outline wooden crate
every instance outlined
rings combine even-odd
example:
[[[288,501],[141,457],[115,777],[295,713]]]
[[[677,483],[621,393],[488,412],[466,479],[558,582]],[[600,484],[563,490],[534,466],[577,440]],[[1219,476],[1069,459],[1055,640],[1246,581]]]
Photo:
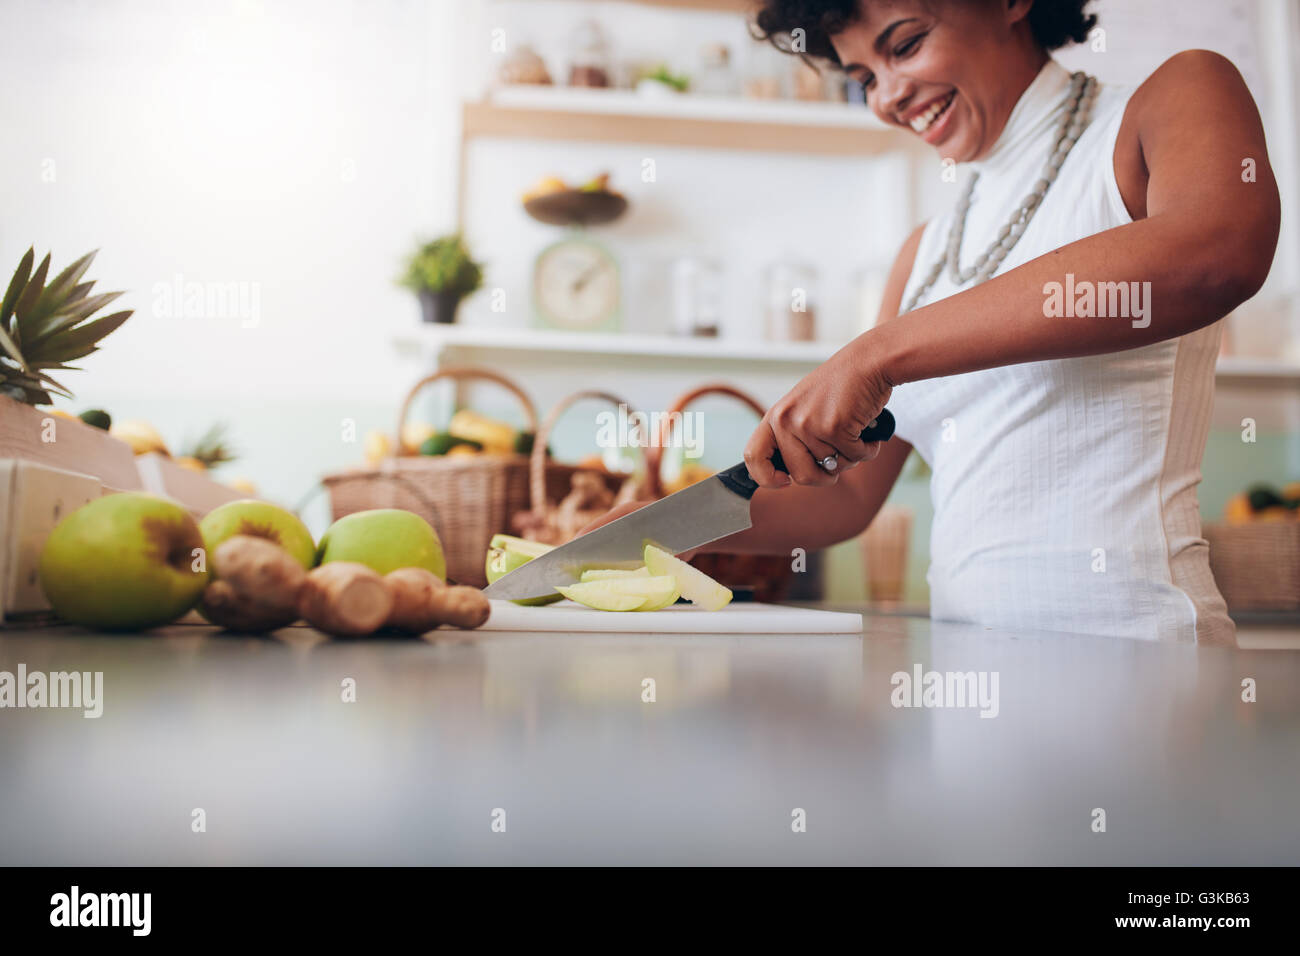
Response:
[[[135,458],[143,489],[148,492],[170,498],[182,504],[197,518],[225,503],[248,497],[248,495],[215,481],[203,473],[183,467],[167,456],[157,453],[148,453]]]
[[[0,396],[0,458],[22,459],[97,478],[110,491],[140,490],[142,485],[133,453],[128,445],[104,431],[77,420],[54,415],[48,410],[35,408],[5,396]]]
[[[61,519],[77,508],[101,496],[103,487],[99,479],[23,460],[0,459],[0,619],[41,614],[50,610],[38,578],[39,561],[47,537]]]

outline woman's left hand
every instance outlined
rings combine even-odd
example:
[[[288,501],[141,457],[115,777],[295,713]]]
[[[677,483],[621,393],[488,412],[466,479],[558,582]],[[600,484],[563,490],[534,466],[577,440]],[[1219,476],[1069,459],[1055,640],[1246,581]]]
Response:
[[[744,457],[749,476],[762,487],[779,488],[792,482],[803,485],[830,485],[836,482],[838,473],[879,455],[881,442],[862,443],[859,437],[885,406],[893,389],[876,364],[863,354],[869,349],[869,334],[847,345],[797,384],[769,409],[747,443]],[[835,454],[839,465],[833,473],[822,468],[818,461]],[[779,449],[789,476],[776,470],[770,459]]]

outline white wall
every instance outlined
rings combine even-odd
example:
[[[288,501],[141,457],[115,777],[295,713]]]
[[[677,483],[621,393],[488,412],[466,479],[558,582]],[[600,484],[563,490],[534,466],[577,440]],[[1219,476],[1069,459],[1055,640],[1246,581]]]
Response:
[[[296,500],[323,468],[360,458],[357,449],[339,443],[341,417],[385,425],[410,372],[395,375],[390,335],[419,316],[412,296],[392,284],[402,256],[418,238],[453,228],[458,107],[470,52],[463,42],[466,5],[456,0],[187,0],[183,4],[161,0],[6,0],[0,7],[0,269],[7,275],[29,245],[53,251],[55,269],[92,247],[103,249],[91,272],[106,288],[132,290],[124,300],[137,314],[64,382],[78,395],[71,407],[105,406],[118,415],[152,419],[174,443],[224,417],[247,458],[229,472],[249,474],[273,497]],[[172,308],[156,293],[180,276],[209,290],[235,282],[258,308],[196,315]]]

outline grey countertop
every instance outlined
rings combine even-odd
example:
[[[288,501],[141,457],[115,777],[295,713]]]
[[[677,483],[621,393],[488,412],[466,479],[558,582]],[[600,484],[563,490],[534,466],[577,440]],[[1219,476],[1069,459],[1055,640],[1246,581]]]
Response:
[[[437,632],[419,640],[332,641],[306,628],[288,628],[273,638],[235,637],[203,626],[179,625],[148,635],[109,637],[69,627],[0,630],[0,672],[103,672],[103,716],[89,720],[77,709],[0,709],[0,864],[222,864],[429,863],[1300,864],[1300,653],[1286,650],[1222,650],[1059,634],[1011,635],[905,617],[870,615],[861,636],[685,636]],[[892,674],[926,671],[997,674],[997,716],[986,719],[974,708],[894,707]],[[1257,702],[1240,699],[1245,678],[1256,683]],[[1106,832],[1092,831],[1096,808],[1105,810]],[[355,680],[356,702],[340,699],[347,679]],[[204,811],[206,832],[192,831],[195,808]],[[642,701],[646,678],[655,681],[655,702]],[[806,816],[806,832],[792,832],[798,809]]]

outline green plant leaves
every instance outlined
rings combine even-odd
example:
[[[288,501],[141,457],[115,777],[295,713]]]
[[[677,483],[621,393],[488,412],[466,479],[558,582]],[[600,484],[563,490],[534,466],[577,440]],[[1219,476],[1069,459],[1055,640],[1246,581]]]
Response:
[[[97,342],[123,324],[133,314],[131,309],[88,321],[96,313],[123,294],[119,292],[90,295],[94,281],[80,282],[97,254],[93,251],[77,259],[46,284],[51,257],[47,254],[33,273],[34,248],[30,248],[21,260],[0,303],[0,392],[31,404],[48,404],[52,392],[72,398],[71,392],[43,371],[49,369],[76,369],[64,363],[98,351]]]
[[[460,232],[431,241],[419,247],[408,261],[407,269],[398,283],[414,291],[447,292],[463,297],[478,289],[482,283],[482,266],[472,259]]]
[[[87,323],[59,336],[57,341],[48,344],[40,350],[41,365],[46,366],[52,362],[60,363],[82,357],[97,349],[95,343],[119,327],[132,315],[132,311],[126,310]]]
[[[14,317],[15,328],[18,334],[17,339],[20,343],[25,336],[25,327],[27,318],[35,307],[43,290],[51,256],[47,254],[32,276],[15,304]]]
[[[18,298],[26,284],[31,273],[32,264],[34,260],[34,247],[29,249],[22,259],[12,278],[4,297],[0,305],[0,325],[7,333],[10,318]]]

